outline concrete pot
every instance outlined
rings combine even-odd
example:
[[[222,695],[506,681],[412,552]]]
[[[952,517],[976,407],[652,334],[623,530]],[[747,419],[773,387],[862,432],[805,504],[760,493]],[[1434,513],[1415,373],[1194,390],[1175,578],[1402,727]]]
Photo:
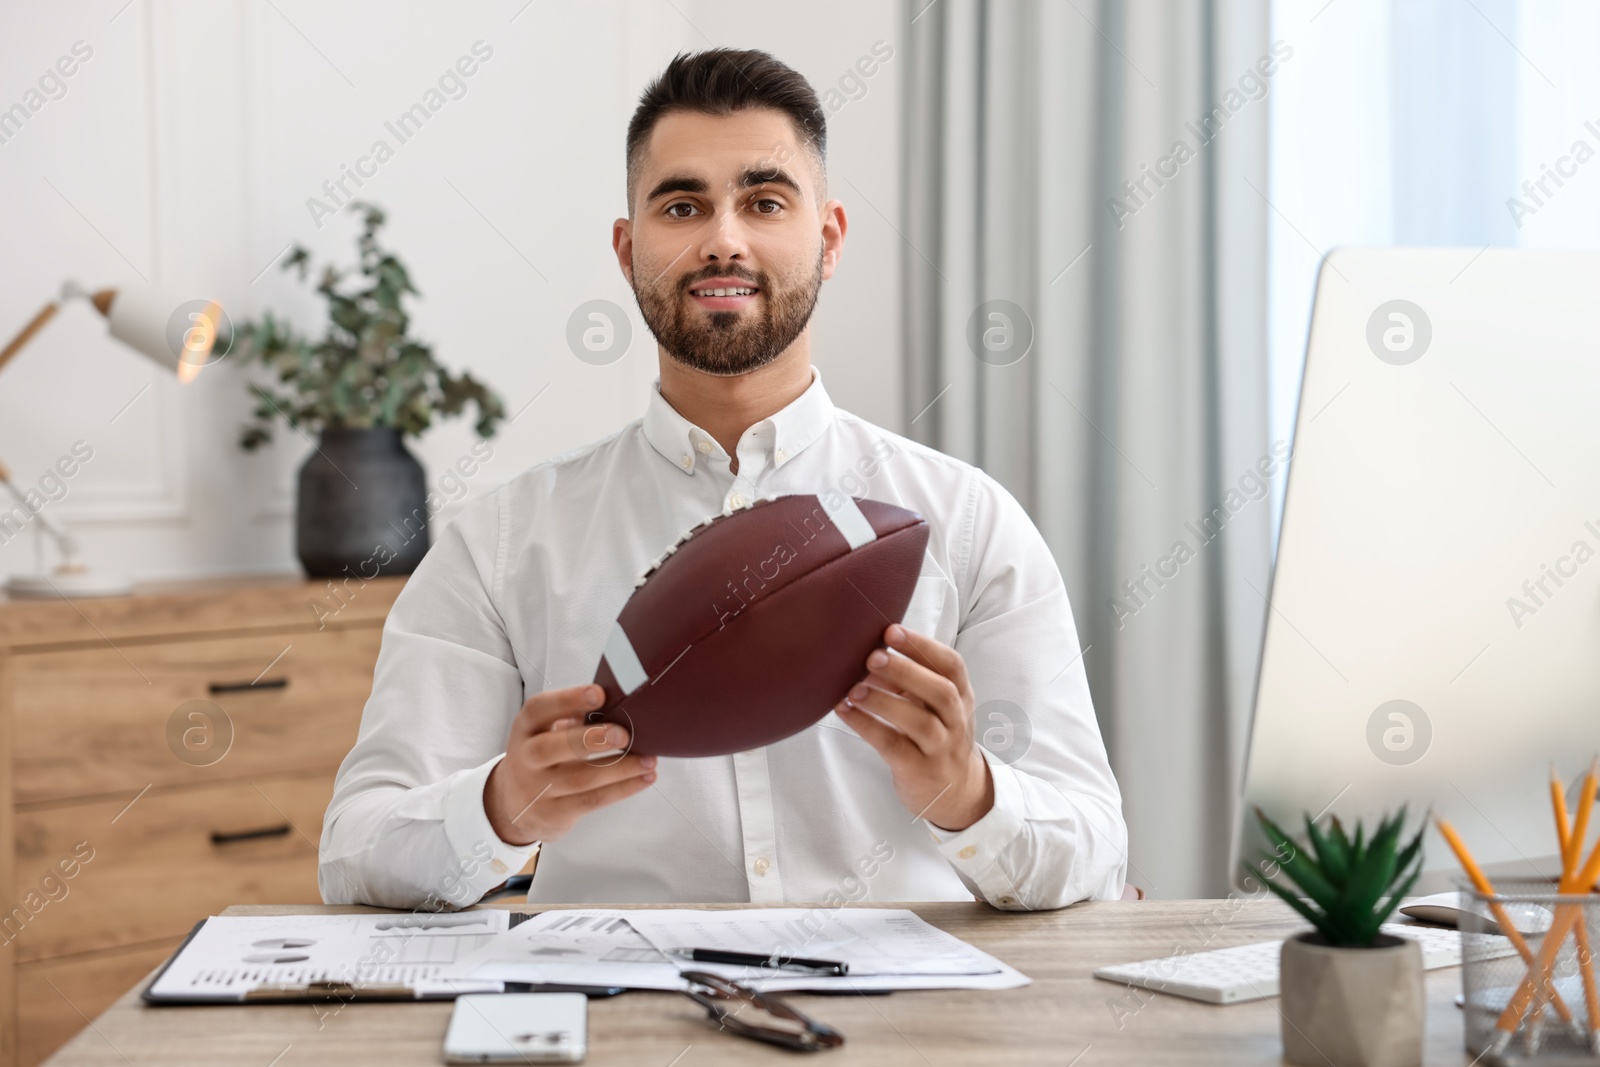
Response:
[[[1321,1067],[1418,1067],[1422,1064],[1425,1009],[1424,972],[1421,945],[1412,940],[1380,934],[1372,948],[1331,947],[1317,934],[1307,932],[1284,942],[1280,958],[1281,1028],[1285,1059],[1294,1064]]]

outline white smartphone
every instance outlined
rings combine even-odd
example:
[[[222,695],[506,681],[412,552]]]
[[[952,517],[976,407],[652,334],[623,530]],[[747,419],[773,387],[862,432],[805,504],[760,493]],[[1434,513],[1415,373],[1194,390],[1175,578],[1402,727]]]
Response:
[[[580,1063],[586,1056],[587,998],[583,993],[546,992],[542,993],[474,994],[457,997],[444,1042],[444,1061],[449,1064],[540,1063]]]

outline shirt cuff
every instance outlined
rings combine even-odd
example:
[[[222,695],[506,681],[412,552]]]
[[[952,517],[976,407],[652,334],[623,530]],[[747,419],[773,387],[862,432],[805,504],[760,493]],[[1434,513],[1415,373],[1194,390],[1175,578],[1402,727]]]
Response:
[[[440,896],[461,908],[476,902],[487,892],[521,870],[539,849],[539,843],[522,846],[508,844],[497,836],[485,811],[483,796],[487,779],[496,764],[504,757],[503,752],[486,763],[456,776],[446,795],[444,805],[444,830],[456,858],[455,868],[441,873]]]
[[[980,746],[981,751],[988,765],[994,790],[994,801],[990,810],[972,825],[960,831],[944,830],[924,820],[940,851],[951,864],[977,887],[988,902],[998,907],[1019,907],[1018,889],[999,865],[1000,853],[1023,831],[1022,794],[1014,769]]]

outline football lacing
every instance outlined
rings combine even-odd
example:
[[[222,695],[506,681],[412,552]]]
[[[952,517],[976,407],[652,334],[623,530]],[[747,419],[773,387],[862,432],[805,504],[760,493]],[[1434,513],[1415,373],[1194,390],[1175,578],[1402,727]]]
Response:
[[[701,521],[684,533],[663,551],[662,555],[653,560],[643,573],[639,576],[634,584],[635,589],[639,589],[660,566],[685,543],[702,530],[731,515],[777,499],[777,496],[768,494],[754,499],[739,507],[725,506],[722,512]]]

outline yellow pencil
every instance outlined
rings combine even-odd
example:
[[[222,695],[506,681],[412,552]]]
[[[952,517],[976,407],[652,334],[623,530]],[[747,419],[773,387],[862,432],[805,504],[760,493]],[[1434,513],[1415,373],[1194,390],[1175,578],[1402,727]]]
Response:
[[[1479,893],[1488,898],[1491,911],[1502,931],[1525,962],[1531,964],[1534,957],[1533,952],[1500,903],[1493,899],[1495,891],[1490,881],[1476,862],[1451,824],[1442,818],[1435,818],[1437,829],[1455,854],[1460,864]],[[1552,1002],[1562,1020],[1570,1024],[1573,1020],[1572,1013],[1557,992],[1552,998]]]
[[[1552,761],[1550,768],[1550,793],[1562,866],[1559,885],[1574,877],[1576,864],[1586,830],[1587,818],[1581,819],[1576,827],[1571,823],[1566,802],[1566,787],[1560,778]],[[1542,1017],[1546,997],[1558,998],[1552,979],[1536,986],[1531,1012],[1536,1030]],[[1597,1015],[1595,1004],[1590,997],[1593,981],[1593,970],[1584,965],[1586,1007],[1591,1044],[1594,1040],[1593,1029]],[[1577,924],[1579,937],[1580,959],[1587,954],[1585,947],[1587,940],[1584,921]],[[1563,1016],[1570,1024],[1572,1020],[1563,1012]]]
[[[1554,761],[1550,762],[1549,786],[1553,813],[1556,825],[1558,850],[1561,860],[1561,880],[1570,876],[1571,861],[1570,857],[1571,827],[1566,801],[1565,784],[1558,775]],[[1531,1040],[1536,1048],[1544,1015],[1545,995],[1547,991],[1553,996],[1557,995],[1553,985],[1542,983],[1536,987],[1530,1011]]]
[[[1566,847],[1563,853],[1563,879],[1569,877],[1576,871],[1585,841],[1591,812],[1595,802],[1597,786],[1600,781],[1597,771],[1596,762],[1592,763],[1584,778],[1577,809],[1574,816]]]
[[[1563,904],[1557,907],[1552,923],[1526,976],[1497,1021],[1496,1028],[1502,1032],[1496,1040],[1502,1052],[1505,1043],[1529,1007],[1535,992],[1540,986],[1549,982],[1552,966],[1562,944],[1576,922],[1583,918],[1581,905]],[[1598,843],[1576,878],[1564,878],[1558,891],[1563,895],[1579,892],[1587,894],[1600,878],[1600,845]],[[1592,805],[1595,790],[1587,780],[1584,789]]]
[[[1540,955],[1496,1025],[1508,1038],[1524,1010],[1512,1011],[1520,1005],[1533,1017],[1536,1027],[1545,999],[1557,997],[1551,972],[1554,958],[1569,928],[1575,930],[1580,970],[1582,974],[1591,1048],[1600,1051],[1600,993],[1596,986],[1585,916],[1581,905],[1562,905],[1556,910],[1560,924],[1553,924]],[[1569,823],[1565,802],[1565,790],[1552,766],[1551,793],[1562,860],[1562,871],[1558,891],[1564,895],[1589,893],[1600,875],[1600,842],[1582,872],[1576,870],[1587,832],[1587,826],[1600,784],[1600,757],[1596,757],[1582,783],[1577,817]]]
[[[1600,992],[1597,988],[1587,929],[1587,918],[1580,909],[1575,926],[1580,970],[1582,976],[1590,1047],[1600,1051]],[[1589,819],[1596,797],[1596,789],[1600,779],[1596,769],[1600,766],[1600,756],[1592,761],[1580,795],[1580,806],[1564,851],[1563,878],[1563,887],[1578,873],[1574,869],[1583,845]],[[1592,883],[1573,885],[1573,892],[1587,893],[1592,890]],[[1562,795],[1564,808],[1564,789]]]
[[[1562,876],[1567,877],[1574,862],[1569,853],[1572,836],[1564,785],[1557,773],[1554,761],[1550,766],[1550,789],[1557,830],[1562,863]]]

